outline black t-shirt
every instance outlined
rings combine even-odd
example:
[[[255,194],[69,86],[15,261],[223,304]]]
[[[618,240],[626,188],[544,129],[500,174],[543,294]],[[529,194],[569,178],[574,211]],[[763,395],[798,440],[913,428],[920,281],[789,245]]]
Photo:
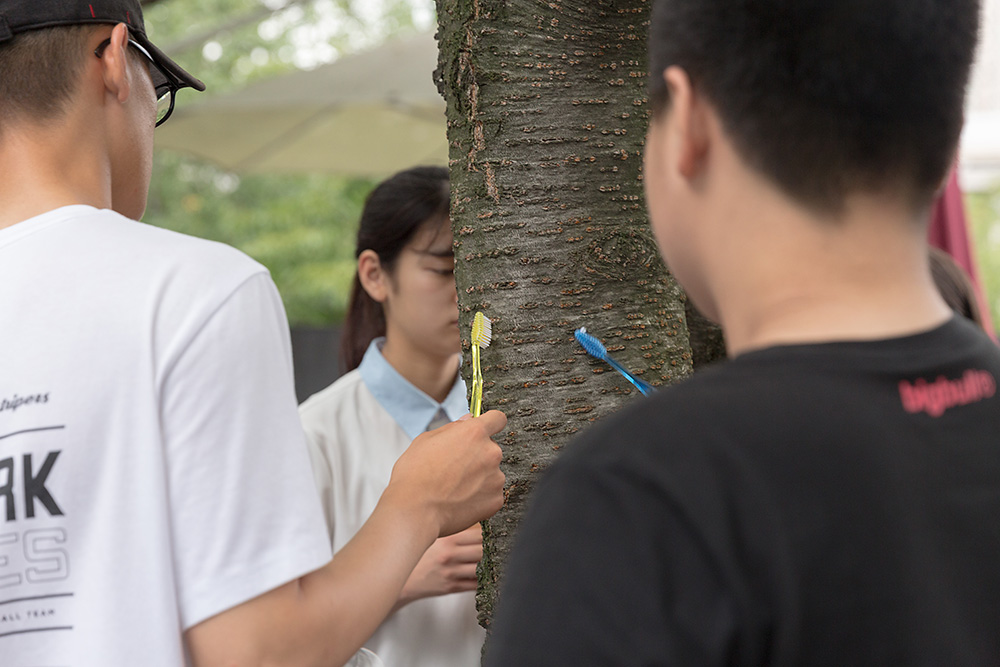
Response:
[[[903,665],[949,666],[1000,665],[1000,361],[1000,350],[974,326],[959,317],[932,331],[893,340],[784,346],[750,352],[641,401],[590,430],[550,469],[536,491],[508,566],[486,653],[486,666],[575,665]]]

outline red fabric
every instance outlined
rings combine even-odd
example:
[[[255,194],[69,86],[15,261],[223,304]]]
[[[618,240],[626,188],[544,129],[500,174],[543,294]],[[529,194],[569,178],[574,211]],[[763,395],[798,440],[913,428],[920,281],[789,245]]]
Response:
[[[957,169],[953,169],[946,186],[934,206],[928,232],[928,240],[930,244],[946,252],[954,258],[959,265],[963,267],[971,279],[976,292],[977,299],[984,327],[991,336],[996,337],[988,303],[983,292],[969,235],[962,192],[958,182]]]

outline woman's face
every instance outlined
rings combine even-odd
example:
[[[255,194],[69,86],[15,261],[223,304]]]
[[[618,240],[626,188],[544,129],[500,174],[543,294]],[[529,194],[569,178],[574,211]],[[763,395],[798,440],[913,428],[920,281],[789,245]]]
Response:
[[[452,245],[452,235],[449,220],[429,221],[422,226],[399,255],[388,276],[389,288],[383,307],[385,312],[388,337],[400,336],[406,339],[407,345],[428,355],[444,359],[460,352],[457,297],[454,279],[454,257]]]

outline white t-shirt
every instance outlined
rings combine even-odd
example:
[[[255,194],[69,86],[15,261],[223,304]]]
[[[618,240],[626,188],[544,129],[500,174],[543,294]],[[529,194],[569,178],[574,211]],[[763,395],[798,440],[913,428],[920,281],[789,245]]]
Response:
[[[316,478],[335,552],[344,546],[368,519],[389,481],[392,467],[414,437],[431,427],[452,421],[468,412],[465,384],[458,378],[449,395],[441,405],[412,385],[384,360],[379,350],[380,339],[370,344],[361,366],[305,401],[299,409],[308,438]],[[485,632],[478,624],[473,591],[418,600],[408,604],[387,619],[365,646],[377,654],[387,667],[479,667]]]
[[[288,331],[281,302],[265,269],[232,248],[143,225],[109,211],[70,205],[0,231],[0,657],[3,666],[176,667],[185,663],[182,633],[195,624],[323,565],[332,557],[321,510],[310,487],[310,464],[295,406]]]

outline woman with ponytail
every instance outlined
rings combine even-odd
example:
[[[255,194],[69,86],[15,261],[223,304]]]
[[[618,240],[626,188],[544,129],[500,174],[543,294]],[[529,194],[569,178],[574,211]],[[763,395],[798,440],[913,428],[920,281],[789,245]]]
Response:
[[[448,172],[442,167],[417,167],[393,175],[374,189],[366,201],[357,236],[357,269],[342,337],[341,363],[348,372],[329,387],[306,400],[300,408],[335,552],[348,542],[369,516],[388,483],[393,464],[416,436],[467,414],[466,387],[459,376],[460,344],[449,211]],[[401,594],[395,611],[365,645],[391,667],[478,667],[485,632],[477,625],[475,605],[476,566],[483,552],[478,523],[463,532],[435,541],[415,568]]]

